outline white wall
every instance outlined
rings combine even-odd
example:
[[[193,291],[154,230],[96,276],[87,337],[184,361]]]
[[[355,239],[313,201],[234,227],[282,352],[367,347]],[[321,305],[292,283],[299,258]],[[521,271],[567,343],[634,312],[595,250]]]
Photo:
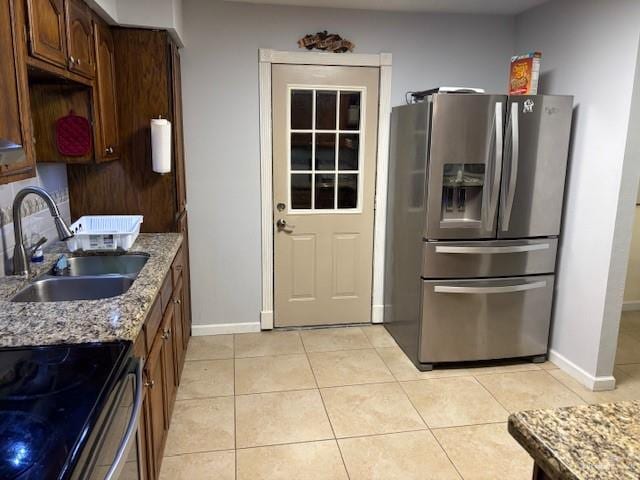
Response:
[[[187,165],[187,186],[190,232],[193,313],[195,325],[258,322],[260,306],[260,212],[258,47],[296,51],[296,41],[304,34],[326,29],[355,42],[358,53],[389,52],[393,54],[392,104],[402,104],[406,90],[427,88],[440,85],[463,84],[485,88],[489,91],[506,91],[509,59],[515,42],[513,18],[502,16],[403,14],[346,10],[264,6],[204,0],[184,0],[184,30],[186,46],[182,52],[184,119]]]
[[[575,368],[585,383],[610,376],[613,368],[633,208],[638,180],[638,161],[624,160],[640,25],[640,1],[556,0],[519,15],[516,20],[516,51],[539,50],[543,51],[541,84],[543,93],[575,94],[574,128],[557,283],[557,291],[552,330],[551,350]]]

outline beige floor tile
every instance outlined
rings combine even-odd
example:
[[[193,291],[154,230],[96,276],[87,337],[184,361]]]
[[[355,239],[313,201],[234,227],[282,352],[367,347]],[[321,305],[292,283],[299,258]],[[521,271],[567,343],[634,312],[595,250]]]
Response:
[[[164,455],[169,456],[180,454],[219,450],[234,449],[234,397],[216,397],[214,398],[176,401],[173,410],[173,416]]]
[[[300,354],[305,352],[298,331],[273,331],[271,332],[264,332],[240,334],[235,334],[235,354],[236,358],[256,357],[261,356],[289,354]]]
[[[185,362],[177,395],[178,400],[213,397],[216,396],[234,395],[233,359],[227,359],[225,360],[205,360]]]
[[[468,369],[468,373],[475,376],[498,373],[505,373],[523,371],[539,370],[542,368],[537,364],[528,361],[524,361],[517,363],[511,364],[487,366],[469,367]]]
[[[455,377],[407,382],[402,382],[402,387],[408,395],[411,401],[430,428],[457,426],[496,422],[506,422],[509,413],[497,402],[477,380],[472,377]]]
[[[585,402],[574,393],[558,381],[545,370],[484,375],[476,377],[503,406],[512,412],[523,410],[553,408],[582,404]]]
[[[235,455],[234,451],[219,451],[217,452],[210,452],[180,455],[171,457],[165,457],[163,460],[159,480],[235,480]]]
[[[426,372],[419,371],[400,348],[396,346],[388,348],[377,348],[378,353],[382,358],[384,362],[398,381],[405,381],[425,379],[464,376],[469,376],[469,371],[465,368],[441,368]]]
[[[396,382],[376,384],[362,385],[322,389],[321,392],[328,415],[337,437],[345,437],[399,432],[427,428],[400,386]]]
[[[541,369],[546,370],[554,370],[559,368],[557,365],[552,362],[548,360],[541,364],[539,364],[539,365]]]
[[[508,433],[506,424],[489,424],[433,430],[434,434],[457,469],[465,480],[530,480],[532,477],[533,461],[528,454]]]
[[[640,400],[640,365],[628,364],[630,365],[621,365],[614,370],[614,375],[616,379],[616,389],[609,391],[603,391],[595,392],[588,389],[572,377],[561,370],[554,370],[549,373],[574,392],[584,400],[589,403],[603,403],[633,400]]]
[[[309,353],[308,356],[319,387],[325,387],[394,381],[394,378],[374,349],[365,350],[361,350]]]
[[[621,317],[620,330],[620,334],[628,336],[633,338],[638,341],[640,341],[640,311],[623,311]]]
[[[314,442],[243,449],[237,451],[237,480],[349,480],[335,440]]]
[[[619,334],[618,343],[615,361],[616,364],[621,364],[640,363],[640,341],[635,339],[630,336],[623,334]]]
[[[297,391],[243,395],[236,397],[236,433],[238,448],[320,440],[333,438],[333,434],[318,390]]]
[[[339,328],[329,328],[306,330],[301,331],[301,335],[306,352],[324,352],[333,351],[371,348],[372,346],[360,327],[341,327]]]
[[[442,449],[428,430],[338,440],[340,447],[351,480],[437,480],[460,479],[460,477]]]
[[[379,348],[396,347],[397,345],[394,339],[389,333],[384,326],[380,325],[371,325],[369,326],[361,327],[363,332],[374,347]]]
[[[190,339],[186,355],[186,360],[201,360],[224,359],[233,358],[233,335],[213,335],[211,336],[197,336]]]
[[[270,356],[247,358],[240,358],[235,361],[236,394],[258,393],[315,388],[316,384],[306,354],[295,354],[293,355]]]

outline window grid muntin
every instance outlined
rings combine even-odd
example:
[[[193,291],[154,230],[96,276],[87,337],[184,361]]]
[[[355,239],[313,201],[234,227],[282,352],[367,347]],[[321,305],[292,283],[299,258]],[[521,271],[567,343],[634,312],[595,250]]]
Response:
[[[363,165],[364,133],[363,126],[365,117],[366,87],[335,86],[289,85],[287,103],[287,177],[288,213],[293,214],[361,213],[362,209],[363,187]],[[312,90],[312,129],[291,129],[291,97],[294,90]],[[312,170],[291,170],[291,133],[310,133],[312,137]],[[316,129],[316,113],[317,91],[336,91],[336,129]],[[360,96],[359,128],[350,130],[340,129],[340,103],[342,91],[349,92],[358,92]],[[316,154],[316,133],[330,133],[335,134],[335,170],[316,170],[315,166]],[[293,209],[291,202],[291,174],[311,174],[311,209]],[[339,140],[341,134],[350,134],[358,136],[358,170],[347,170],[339,169]],[[315,209],[316,185],[316,174],[332,174],[334,178],[334,209]],[[346,174],[357,175],[357,191],[356,208],[338,208],[339,174]]]

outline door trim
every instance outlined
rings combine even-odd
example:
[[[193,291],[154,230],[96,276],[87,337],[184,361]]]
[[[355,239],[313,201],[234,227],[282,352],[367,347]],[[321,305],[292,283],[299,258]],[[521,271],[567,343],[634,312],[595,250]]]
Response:
[[[273,329],[274,290],[273,292],[274,258],[273,222],[272,127],[271,88],[271,67],[273,63],[282,64],[328,65],[349,66],[376,67],[380,69],[379,86],[378,141],[377,150],[374,210],[372,312],[372,323],[382,323],[383,319],[384,260],[386,217],[389,133],[391,108],[391,87],[392,57],[391,53],[369,54],[343,54],[312,52],[290,52],[267,49],[259,49],[260,141],[261,213],[261,275],[262,295],[260,317],[261,330]]]

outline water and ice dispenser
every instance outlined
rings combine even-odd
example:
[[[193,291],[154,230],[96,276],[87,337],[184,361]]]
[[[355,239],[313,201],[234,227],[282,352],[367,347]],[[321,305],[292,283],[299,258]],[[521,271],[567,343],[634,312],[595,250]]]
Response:
[[[443,166],[442,196],[441,217],[442,223],[454,222],[458,224],[462,222],[470,222],[474,223],[482,221],[482,200],[485,176],[485,164],[476,163],[470,164],[448,163]]]

